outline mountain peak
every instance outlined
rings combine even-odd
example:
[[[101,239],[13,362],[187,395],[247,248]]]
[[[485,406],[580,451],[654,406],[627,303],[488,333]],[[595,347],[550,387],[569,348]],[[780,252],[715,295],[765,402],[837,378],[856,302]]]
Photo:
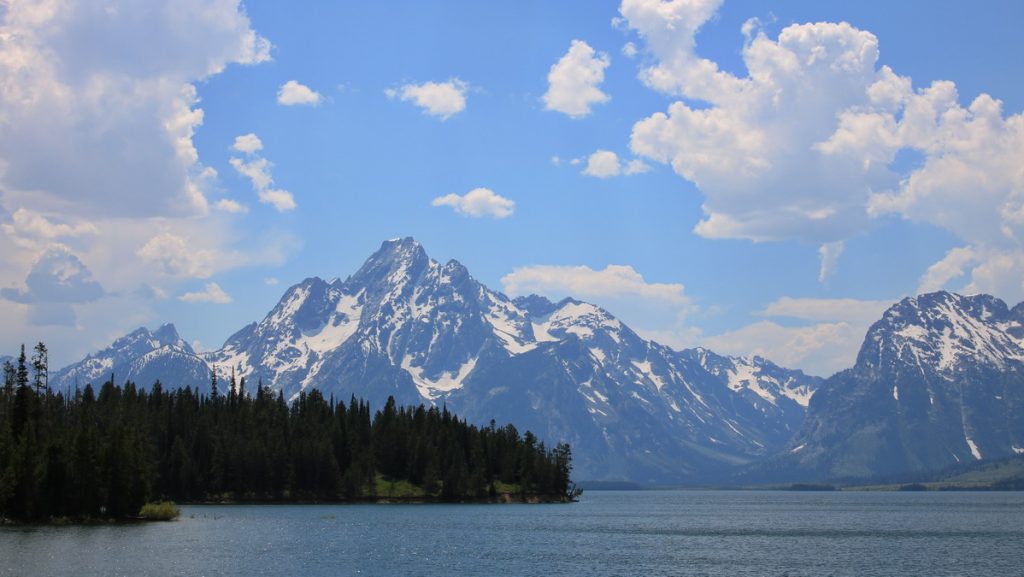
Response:
[[[174,324],[172,323],[165,323],[151,333],[154,339],[155,339],[163,345],[177,344],[178,342],[182,340]]]
[[[420,243],[411,237],[405,237],[388,240],[382,243],[380,248],[368,258],[359,270],[348,280],[364,286],[381,284],[392,285],[401,281],[409,275],[417,275],[432,262]]]
[[[371,258],[375,257],[382,254],[411,254],[417,252],[424,252],[422,245],[412,237],[408,236],[403,238],[395,238],[384,241],[379,249]]]

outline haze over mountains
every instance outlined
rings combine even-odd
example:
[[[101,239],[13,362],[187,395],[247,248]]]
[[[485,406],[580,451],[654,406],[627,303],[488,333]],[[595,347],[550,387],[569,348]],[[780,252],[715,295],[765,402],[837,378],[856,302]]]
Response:
[[[757,478],[788,479],[858,477],[937,468],[960,461],[1024,453],[1024,403],[1022,305],[1011,310],[999,299],[936,293],[898,302],[870,329],[855,367],[825,381],[762,359],[721,356],[702,348],[677,351],[643,338],[602,308],[569,298],[556,303],[537,295],[512,299],[477,282],[459,262],[437,263],[411,238],[389,240],[354,274],[343,281],[309,278],[289,289],[266,317],[237,331],[216,351],[196,353],[170,324],[153,331],[138,329],[105,349],[52,375],[51,384],[62,389],[115,377],[147,386],[159,378],[166,387],[193,386],[208,392],[211,371],[268,384],[290,399],[313,387],[342,401],[354,394],[380,407],[390,395],[402,403],[443,403],[471,423],[510,422],[552,444],[564,440],[573,444],[577,479],[625,479],[648,482],[693,482],[727,478],[737,466],[753,466]]]

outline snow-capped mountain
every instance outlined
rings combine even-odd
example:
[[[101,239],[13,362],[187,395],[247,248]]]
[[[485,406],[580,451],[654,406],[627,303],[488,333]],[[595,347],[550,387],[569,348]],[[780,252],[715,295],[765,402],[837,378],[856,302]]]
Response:
[[[125,336],[118,339],[107,348],[51,374],[49,385],[57,391],[71,390],[89,383],[98,384],[113,377],[120,383],[129,380],[147,386],[159,380],[166,385],[174,387],[210,382],[210,371],[206,362],[197,356],[190,345],[180,337],[173,324],[166,324],[153,331],[140,328]]]
[[[144,374],[151,354],[165,386],[191,384],[207,390],[210,369],[270,385],[291,398],[312,387],[341,400],[355,394],[380,407],[390,394],[401,403],[444,403],[462,417],[476,423],[511,422],[552,444],[566,439],[574,446],[577,477],[670,481],[698,478],[730,464],[745,463],[780,449],[801,425],[807,404],[820,379],[784,369],[758,357],[740,359],[720,356],[703,349],[676,351],[644,339],[602,308],[569,298],[557,303],[536,295],[513,300],[480,284],[456,260],[441,264],[429,258],[418,242],[410,238],[387,241],[351,278],[329,281],[311,277],[290,288],[265,318],[238,331],[218,351],[196,354],[174,334],[177,344],[164,343],[141,330],[120,341],[145,340],[146,346],[115,346],[68,369],[82,381],[107,377],[122,357],[138,361],[125,376]],[[180,363],[180,373],[163,361]]]
[[[828,379],[814,395],[805,425],[787,448],[784,469],[795,466],[807,476],[836,478],[882,476],[937,469],[963,462],[1006,457],[1024,452],[1024,302],[1011,309],[1003,301],[987,295],[963,296],[943,291],[904,299],[890,308],[868,331],[855,366]]]

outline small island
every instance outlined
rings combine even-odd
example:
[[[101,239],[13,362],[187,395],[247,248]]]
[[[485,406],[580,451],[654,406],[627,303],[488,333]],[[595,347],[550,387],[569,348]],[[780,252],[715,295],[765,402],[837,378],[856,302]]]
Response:
[[[317,390],[301,394],[290,403],[259,382],[251,395],[244,379],[231,378],[222,394],[214,374],[208,396],[189,387],[167,392],[158,380],[147,391],[130,382],[116,386],[113,376],[96,391],[90,384],[67,395],[47,388],[45,366],[27,362],[23,349],[16,363],[6,362],[0,400],[0,518],[8,522],[77,522],[162,518],[157,501],[184,503],[281,502],[304,503],[345,502],[570,502],[581,493],[571,481],[571,451],[567,443],[548,448],[530,432],[521,435],[514,425],[477,427],[458,418],[443,407],[398,407],[392,397],[374,413],[368,403],[353,397],[346,403],[324,398]]]

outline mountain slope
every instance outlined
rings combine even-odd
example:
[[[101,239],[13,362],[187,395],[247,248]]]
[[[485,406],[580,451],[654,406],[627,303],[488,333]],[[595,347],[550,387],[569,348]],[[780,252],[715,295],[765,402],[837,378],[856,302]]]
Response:
[[[164,386],[176,388],[188,385],[208,390],[210,379],[210,369],[206,362],[195,354],[191,346],[181,338],[173,324],[164,324],[153,332],[142,327],[116,340],[109,347],[51,374],[50,387],[58,391],[72,390],[90,383],[97,385],[113,377],[120,383],[130,380],[145,386],[160,380]]]
[[[1010,310],[1004,302],[988,295],[964,296],[940,291],[900,301],[869,329],[854,367],[827,379],[811,401],[806,423],[773,468],[782,471],[795,469],[799,475],[822,478],[858,478],[889,476],[937,469],[975,460],[1003,458],[1024,453],[1024,303]]]
[[[780,449],[800,426],[808,400],[821,379],[781,368],[761,358],[735,359],[700,349],[676,351],[644,339],[602,308],[569,298],[557,303],[536,295],[513,300],[479,283],[456,260],[441,264],[429,258],[418,242],[410,238],[389,240],[345,281],[310,278],[290,288],[267,316],[232,335],[221,349],[196,355],[184,344],[141,347],[129,374],[183,374],[177,384],[211,369],[271,385],[290,399],[313,387],[342,401],[354,394],[380,407],[390,395],[401,403],[445,403],[463,417],[475,423],[513,422],[551,444],[565,439],[573,444],[578,478],[672,482],[703,478],[732,464],[745,463]],[[114,352],[84,361],[76,376],[109,374]],[[151,361],[142,355],[158,355],[160,362],[148,373]]]

